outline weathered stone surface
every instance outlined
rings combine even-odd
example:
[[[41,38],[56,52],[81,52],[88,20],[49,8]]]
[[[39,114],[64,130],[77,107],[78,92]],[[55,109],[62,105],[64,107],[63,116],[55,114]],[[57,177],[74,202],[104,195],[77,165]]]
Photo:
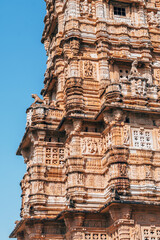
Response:
[[[22,155],[27,166],[27,171],[21,183],[22,195],[21,222],[16,222],[16,226],[10,237],[15,237],[19,240],[61,239],[72,240],[111,240],[160,240],[160,234],[160,77],[160,0],[132,0],[118,1],[86,0],[82,1],[74,0],[45,0],[47,12],[44,20],[45,26],[42,38],[48,58],[44,81],[44,87],[41,92],[43,100],[33,93],[34,102],[27,110],[27,118],[26,131],[16,154]]]

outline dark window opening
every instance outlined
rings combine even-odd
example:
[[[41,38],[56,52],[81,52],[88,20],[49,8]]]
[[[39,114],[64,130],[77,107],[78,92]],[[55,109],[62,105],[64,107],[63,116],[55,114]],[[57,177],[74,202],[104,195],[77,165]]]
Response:
[[[130,119],[127,117],[126,116],[125,123],[130,123]]]
[[[98,130],[99,129],[95,128],[95,132],[98,132]]]
[[[114,7],[114,15],[125,16],[126,16],[126,9],[124,8],[118,7]]]
[[[51,39],[53,39],[53,37],[55,37],[57,35],[58,31],[58,23],[56,23],[56,25],[51,35]]]
[[[153,126],[156,126],[156,123],[154,119],[153,122]]]
[[[85,130],[85,132],[88,132],[88,127],[86,127]]]

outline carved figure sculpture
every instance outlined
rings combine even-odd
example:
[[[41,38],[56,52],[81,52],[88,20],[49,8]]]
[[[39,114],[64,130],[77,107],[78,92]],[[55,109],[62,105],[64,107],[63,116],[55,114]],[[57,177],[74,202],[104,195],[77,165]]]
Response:
[[[81,3],[80,8],[80,12],[81,16],[86,16],[91,17],[92,15],[92,8],[90,2],[89,4],[87,0],[85,0]]]
[[[41,104],[45,102],[41,99],[40,98],[37,94],[33,94],[31,95],[33,99],[35,99],[34,103],[32,105],[37,103]]]
[[[138,77],[139,75],[139,73],[137,69],[138,61],[136,60],[134,61],[133,61],[130,73],[131,78],[132,77]]]
[[[84,71],[85,77],[92,77],[93,73],[93,65],[90,61],[86,61],[84,64]]]

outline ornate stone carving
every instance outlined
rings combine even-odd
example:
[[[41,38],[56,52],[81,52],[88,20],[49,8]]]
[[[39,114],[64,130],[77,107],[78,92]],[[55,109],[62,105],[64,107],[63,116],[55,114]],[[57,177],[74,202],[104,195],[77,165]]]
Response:
[[[129,146],[130,144],[130,135],[131,135],[130,131],[130,127],[131,126],[125,125],[123,129],[123,143],[125,146]]]
[[[56,165],[63,164],[64,160],[64,148],[50,147],[46,147],[45,152],[45,163],[48,165],[52,165],[52,166]]]
[[[151,25],[153,27],[159,27],[160,25],[160,12],[159,11],[155,14],[156,13],[152,11],[147,14],[147,18],[149,25]]]
[[[131,230],[131,240],[140,240],[141,238],[141,233],[140,226],[136,224],[135,227],[134,226]]]
[[[37,103],[41,104],[44,103],[44,100],[40,99],[37,94],[33,94],[30,96],[33,96],[31,97],[35,99],[33,104],[32,105]]]
[[[133,128],[132,131],[133,146],[138,148],[145,149],[151,149],[153,148],[152,135],[152,131],[148,129],[140,128],[141,129],[135,128]]]
[[[133,61],[130,73],[130,77],[139,77],[139,73],[137,69],[138,61],[136,60],[134,61]]]
[[[44,87],[41,92],[43,98],[41,99],[35,94],[31,95],[35,101],[27,111],[27,129],[17,152],[18,156],[22,154],[27,165],[27,173],[21,183],[22,191],[22,207],[21,214],[22,218],[12,233],[13,238],[31,239],[104,240],[144,240],[135,228],[141,225],[148,228],[148,234],[141,234],[147,240],[160,240],[160,236],[156,232],[152,235],[151,225],[155,224],[156,228],[160,223],[159,207],[160,203],[160,77],[160,0],[130,0],[109,1],[73,0],[61,1],[45,0],[47,12],[44,21],[44,31],[42,39],[47,53],[47,67],[44,80]],[[134,208],[131,216],[131,206]],[[24,236],[19,233],[24,230]],[[155,231],[159,231],[158,227]]]
[[[75,234],[74,232],[72,239],[75,240],[79,240],[83,239],[83,236],[81,232],[76,232]]]
[[[131,92],[133,97],[146,97],[147,93],[147,87],[146,89],[147,84],[147,80],[146,78],[138,77],[130,77],[130,79],[129,79],[131,83]]]
[[[80,132],[82,127],[82,120],[81,120],[77,119],[79,120],[73,120],[73,126],[74,130],[71,132],[71,136],[73,134],[76,134]]]
[[[112,133],[110,132],[108,133],[107,134],[103,139],[103,145],[104,153],[110,146],[111,148],[112,142]]]
[[[85,77],[89,78],[93,76],[93,64],[88,60],[89,61],[85,61],[84,64],[84,77]]]
[[[103,233],[86,233],[84,237],[84,240],[106,240],[107,238],[107,234]]]
[[[80,14],[81,16],[92,17],[92,8],[91,3],[88,2],[88,0],[84,0],[84,1],[80,3]]]
[[[126,177],[127,175],[127,165],[125,164],[119,164],[120,176],[122,177]]]
[[[131,207],[126,205],[127,206],[123,206],[119,207],[115,205],[116,206],[112,206],[109,210],[109,212],[111,216],[114,221],[121,219],[125,219],[129,220],[131,217],[132,208]]]
[[[141,227],[142,239],[155,239],[159,238],[160,234],[160,227],[157,227],[153,225],[153,226],[148,227],[148,226]]]
[[[82,154],[89,154],[93,155],[94,154],[101,155],[102,153],[102,141],[101,139],[88,137],[89,138],[83,138],[81,143],[82,147]]]
[[[123,111],[119,109],[115,110],[113,114],[114,114],[114,118],[116,122],[117,120],[117,122],[122,120],[124,117]]]
[[[159,128],[158,133],[157,139],[158,145],[159,150],[160,148],[160,130]]]
[[[27,118],[26,127],[31,126],[32,122],[33,109],[31,108],[30,107],[27,111]]]
[[[73,55],[77,55],[79,51],[80,44],[79,40],[75,39],[71,40],[70,43],[71,51]]]
[[[152,170],[151,166],[145,166],[145,175],[146,179],[152,179]]]

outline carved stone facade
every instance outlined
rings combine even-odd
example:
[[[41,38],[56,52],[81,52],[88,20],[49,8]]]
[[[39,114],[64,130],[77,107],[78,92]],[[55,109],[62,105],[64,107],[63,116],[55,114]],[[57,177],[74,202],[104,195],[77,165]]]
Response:
[[[154,0],[94,0],[54,0],[45,0],[47,12],[44,20],[45,26],[42,38],[48,58],[44,81],[44,87],[41,92],[43,100],[33,93],[34,102],[27,110],[27,118],[26,131],[16,154],[23,155],[27,170],[21,183],[22,197],[21,220],[16,225],[10,237],[20,240],[112,240],[160,240],[160,234],[160,0]]]

